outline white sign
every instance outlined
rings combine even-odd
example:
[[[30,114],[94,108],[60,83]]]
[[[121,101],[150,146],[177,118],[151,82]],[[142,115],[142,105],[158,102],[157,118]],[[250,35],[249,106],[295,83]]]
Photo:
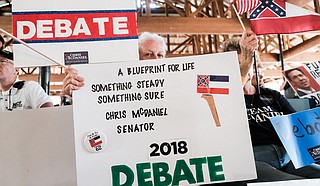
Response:
[[[320,184],[320,179],[305,179],[301,180],[295,180],[283,181],[271,182],[253,183],[248,183],[248,186],[319,186]]]
[[[59,107],[57,108],[48,108],[10,112],[0,112],[0,165],[1,169],[0,178],[0,185],[5,186],[55,186],[59,185],[64,186],[76,186],[76,165],[75,154],[74,133],[72,107]]]
[[[86,78],[86,87],[74,92],[74,110],[77,176],[79,186],[93,185],[97,186],[114,185],[141,185],[145,184],[162,185],[197,185],[206,183],[225,182],[240,180],[254,179],[256,174],[240,76],[236,52],[228,53],[176,58],[157,60],[150,60],[116,63],[81,65],[76,67],[81,75]],[[92,149],[88,151],[88,140]]]
[[[59,63],[64,65],[94,63],[136,60],[138,59],[138,54],[136,20],[136,5],[135,0],[107,1],[95,0],[70,0],[66,1],[58,0],[53,1],[49,0],[44,0],[37,2],[30,0],[15,0],[12,13],[13,23],[13,32],[16,37],[22,40],[38,52],[32,50],[19,42],[14,43],[14,50],[15,66],[20,67],[58,65],[37,52],[41,53]]]

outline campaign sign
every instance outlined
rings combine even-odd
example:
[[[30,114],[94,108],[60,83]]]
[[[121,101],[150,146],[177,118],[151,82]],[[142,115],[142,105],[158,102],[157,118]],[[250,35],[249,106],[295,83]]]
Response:
[[[31,0],[16,0],[13,5],[12,17],[13,23],[13,34],[18,38],[24,41],[29,47],[27,47],[19,42],[14,42],[14,53],[15,63],[17,67],[36,66],[42,66],[57,65],[56,63],[48,59],[48,57],[60,64],[66,65],[75,64],[80,64],[136,60],[138,59],[136,19],[136,7],[135,0],[108,1],[94,0],[71,0],[65,1],[59,0],[53,1],[49,0],[45,0],[35,3]]]
[[[73,94],[77,172],[77,183],[81,186],[94,185],[98,186],[113,185],[194,185],[252,179],[256,177],[255,167],[252,150],[237,57],[235,52],[187,57],[114,63],[81,65],[75,66],[81,75],[86,79],[85,86]]]
[[[320,179],[300,179],[299,180],[295,180],[277,181],[267,182],[251,183],[246,184],[249,186],[319,186],[320,184]]]
[[[320,61],[316,61],[316,62],[309,63],[295,68],[289,69],[285,71],[282,72],[285,78],[286,78],[290,85],[293,89],[295,91],[296,95],[302,98],[311,98],[315,100],[317,106],[320,105]]]
[[[319,162],[320,160],[320,108],[318,107],[316,108],[298,112],[289,115],[274,117],[270,118],[270,122],[271,121],[277,133],[290,157],[296,169],[310,164],[315,162]]]

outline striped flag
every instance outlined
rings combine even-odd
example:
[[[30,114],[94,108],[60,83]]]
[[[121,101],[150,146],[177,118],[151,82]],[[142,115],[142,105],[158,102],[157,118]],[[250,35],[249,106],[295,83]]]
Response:
[[[288,34],[319,30],[320,30],[320,14],[314,12],[300,7],[280,0],[260,0],[260,4],[256,7],[250,12],[250,19],[252,31],[258,35],[267,34]]]
[[[98,136],[94,137],[94,138],[89,140],[89,142],[92,148],[94,148],[99,145],[103,143],[102,138],[101,140],[100,136]]]
[[[229,76],[223,75],[197,75],[197,93],[208,94],[229,94],[229,88],[223,88],[228,86],[225,85],[225,83],[229,82]],[[220,83],[223,85],[220,88],[221,84],[218,88],[218,84]]]
[[[244,14],[242,13],[248,12],[255,8],[259,3],[259,0],[235,0],[231,0],[230,3],[233,4],[237,1],[237,9],[239,14]]]

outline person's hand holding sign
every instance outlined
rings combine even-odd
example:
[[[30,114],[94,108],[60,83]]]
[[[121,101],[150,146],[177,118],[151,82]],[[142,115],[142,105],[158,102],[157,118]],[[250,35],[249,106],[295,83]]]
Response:
[[[60,94],[63,96],[72,96],[72,92],[73,90],[77,90],[84,86],[84,81],[85,79],[83,77],[79,76],[77,70],[73,68],[69,67],[68,66],[65,70],[66,74],[67,74],[63,81],[62,93]]]

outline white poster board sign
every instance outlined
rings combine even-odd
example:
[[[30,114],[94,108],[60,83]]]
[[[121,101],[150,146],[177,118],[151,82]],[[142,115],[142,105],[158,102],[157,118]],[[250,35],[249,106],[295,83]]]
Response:
[[[1,169],[0,174],[0,185],[5,186],[76,186],[76,168],[73,121],[72,107],[60,107],[56,108],[52,108],[29,110],[10,112],[0,112],[0,165]]]
[[[249,183],[246,185],[251,186],[319,186],[320,184],[320,179],[304,179],[302,180],[295,180],[283,181],[271,182],[253,183]]]
[[[136,19],[136,5],[135,0],[107,1],[95,0],[69,0],[65,1],[61,0],[43,0],[35,2],[32,0],[15,0],[13,4],[12,16],[13,22],[13,34],[18,38],[26,42],[29,46],[61,64],[80,64],[134,60],[138,59]],[[14,53],[15,63],[17,67],[42,66],[57,65],[31,49],[20,43],[16,42],[14,45]]]
[[[78,186],[93,185],[97,186],[114,185],[141,185],[145,184],[164,185],[197,185],[206,183],[227,182],[241,180],[254,179],[256,174],[240,76],[236,52],[228,53],[176,58],[157,60],[150,60],[116,63],[81,65],[76,67],[81,75],[86,78],[86,85],[80,90],[74,92],[74,108],[75,136]]]

